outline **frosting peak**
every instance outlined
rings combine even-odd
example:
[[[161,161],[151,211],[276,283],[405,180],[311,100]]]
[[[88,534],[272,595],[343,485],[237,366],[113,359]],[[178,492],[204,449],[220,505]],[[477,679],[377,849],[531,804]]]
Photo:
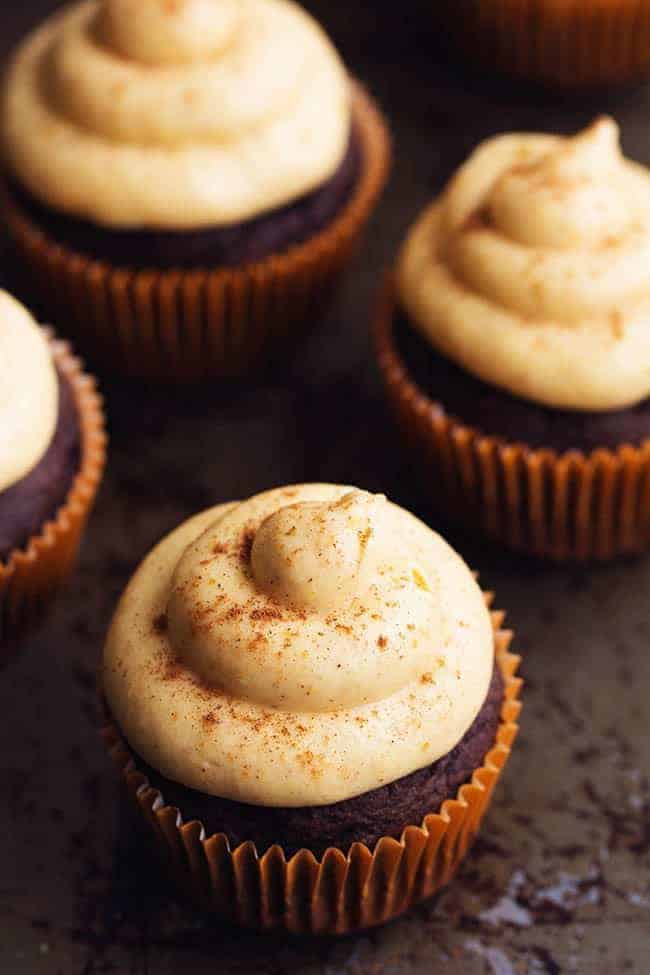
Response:
[[[174,65],[210,59],[221,53],[234,38],[238,26],[239,6],[236,0],[103,0],[99,18],[99,34],[106,45],[129,59],[157,66]]]
[[[181,229],[232,225],[261,215],[311,192],[333,175],[345,155],[351,128],[350,89],[341,58],[317,23],[292,0],[79,0],[48,19],[22,43],[12,61],[5,86],[3,126],[7,160],[16,178],[37,198],[54,209],[110,227]]]
[[[470,156],[441,195],[425,212],[407,239],[399,263],[399,297],[414,324],[446,355],[487,382],[544,405],[577,410],[605,410],[629,407],[650,395],[650,289],[647,272],[650,256],[650,172],[622,156],[617,124],[604,117],[573,138],[528,134],[504,135],[487,141]]]
[[[387,502],[384,496],[373,496],[361,491],[353,491],[332,502],[304,502],[281,508],[266,519],[256,534],[252,549],[252,571],[258,584],[280,601],[314,611],[334,609],[367,589],[372,576],[373,561],[367,552],[376,531],[380,505]]]
[[[566,139],[559,149],[508,170],[497,180],[488,201],[488,213],[493,225],[503,234],[525,245],[568,250],[575,247],[592,247],[629,229],[636,218],[633,201],[624,187],[617,187],[617,174],[622,164],[618,128],[613,120],[604,118],[573,138]]]
[[[454,747],[472,723],[484,701],[493,668],[493,636],[489,617],[477,584],[460,558],[424,524],[382,497],[344,487],[317,484],[274,490],[234,505],[221,506],[184,525],[152,553],[135,576],[116,613],[106,645],[104,679],[109,705],[131,745],[162,773],[189,786],[227,798],[271,805],[318,805],[349,798],[425,766]]]
[[[5,291],[0,290],[0,493],[27,475],[41,459],[49,447],[57,425],[59,400],[57,375],[45,335],[27,310]]]

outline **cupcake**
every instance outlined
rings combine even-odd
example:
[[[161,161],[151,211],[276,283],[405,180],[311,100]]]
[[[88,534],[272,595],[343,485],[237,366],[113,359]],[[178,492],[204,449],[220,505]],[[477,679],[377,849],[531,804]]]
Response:
[[[105,442],[102,411],[93,380],[83,375],[79,362],[72,356],[69,347],[38,326],[28,311],[5,291],[0,293],[0,663],[6,658],[28,625],[37,622],[58,588],[70,574],[85,521],[92,506],[104,466]]]
[[[645,0],[454,0],[441,3],[438,10],[457,45],[472,63],[500,70],[514,76],[556,87],[574,89],[613,85],[640,80],[650,74],[650,8]]]
[[[471,156],[410,232],[379,310],[377,330],[380,363],[389,396],[408,437],[431,462],[434,497],[445,510],[515,548],[551,558],[604,558],[647,549],[650,538],[650,293],[647,275],[650,256],[650,173],[621,155],[616,124],[604,117],[573,138],[531,134],[508,134],[486,141]]]
[[[43,302],[102,363],[136,376],[180,381],[238,374],[274,356],[281,340],[303,331],[315,317],[358,240],[386,179],[389,154],[388,129],[371,99],[349,76],[333,46],[315,21],[299,5],[283,0],[82,0],[53,15],[23,42],[11,62],[4,90],[2,121],[6,176],[4,196],[6,219],[24,266],[38,285]]]
[[[108,720],[105,736],[123,780],[150,835],[179,885],[201,905],[239,924],[304,933],[343,933],[387,921],[446,884],[469,849],[516,734],[518,681],[514,675],[518,660],[507,652],[511,635],[500,630],[503,614],[491,614],[474,577],[459,556],[427,526],[387,499],[347,487],[314,484],[273,490],[239,503],[220,505],[189,520],[158,545],[137,571],[117,608],[104,651],[103,684]]]

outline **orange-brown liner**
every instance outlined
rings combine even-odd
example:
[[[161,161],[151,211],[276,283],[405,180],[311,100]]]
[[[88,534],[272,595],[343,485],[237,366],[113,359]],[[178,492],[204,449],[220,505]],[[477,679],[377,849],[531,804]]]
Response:
[[[83,373],[82,363],[73,355],[68,343],[58,340],[48,329],[48,337],[55,366],[72,388],[80,425],[81,447],[80,467],[65,501],[52,520],[45,523],[39,533],[30,538],[26,547],[13,551],[6,562],[0,561],[0,665],[6,660],[28,628],[39,622],[59,590],[73,570],[81,537],[102,477],[106,456],[106,437],[102,403],[93,378]]]
[[[650,6],[646,0],[448,0],[437,4],[437,15],[441,14],[457,45],[471,61],[525,79],[556,87],[577,89],[620,84],[638,80],[650,74]]]
[[[57,315],[82,349],[105,367],[145,379],[187,382],[204,378],[238,376],[272,358],[290,336],[304,331],[321,313],[339,275],[350,258],[385,183],[390,161],[390,135],[378,107],[360,85],[353,83],[353,111],[363,146],[362,170],[354,193],[340,214],[321,232],[287,251],[239,268],[157,271],[120,268],[84,257],[49,238],[26,216],[7,191],[3,194],[8,228],[17,248],[19,259],[30,272],[48,314]]]
[[[184,822],[181,810],[167,805],[161,793],[150,786],[115,724],[109,720],[102,734],[122,781],[163,862],[178,887],[200,907],[228,921],[261,930],[281,929],[294,934],[341,935],[387,922],[438,891],[449,882],[472,845],[518,731],[520,679],[515,675],[521,659],[509,652],[512,632],[501,629],[505,613],[492,611],[496,658],[506,685],[496,742],[468,783],[459,788],[457,798],[446,800],[439,811],[426,816],[421,824],[406,826],[399,840],[384,836],[372,850],[360,842],[353,844],[347,853],[332,847],[319,860],[305,848],[287,860],[281,845],[275,845],[260,855],[253,842],[246,842],[232,850],[226,834],[207,835],[200,821]],[[492,594],[486,594],[486,602],[491,605]]]
[[[448,414],[443,403],[434,400],[416,385],[400,356],[393,338],[396,299],[393,281],[389,278],[378,303],[375,325],[375,337],[379,365],[393,413],[407,442],[415,449],[432,484],[432,500],[436,507],[494,540],[519,551],[556,560],[608,560],[623,555],[638,554],[650,548],[650,438],[639,447],[623,444],[615,451],[603,448],[586,453],[578,450],[559,452],[552,449],[535,449],[486,434]]]

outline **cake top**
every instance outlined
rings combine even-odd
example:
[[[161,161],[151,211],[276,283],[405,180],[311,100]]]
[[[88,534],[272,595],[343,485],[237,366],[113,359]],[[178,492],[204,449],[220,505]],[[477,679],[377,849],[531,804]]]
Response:
[[[58,380],[45,334],[27,310],[6,291],[0,290],[0,493],[19,481],[35,467],[47,451],[55,432],[58,419]]]
[[[525,399],[553,407],[589,411],[617,409],[637,403],[650,395],[650,171],[622,156],[615,121],[603,117],[573,138],[531,134],[504,135],[488,140],[473,153],[411,231],[400,256],[398,272],[399,297],[411,321],[439,351],[479,378]]]
[[[5,87],[3,122],[6,159],[14,177],[36,198],[54,210],[112,228],[189,229],[236,224],[285,204],[318,187],[333,175],[344,157],[350,135],[351,115],[349,82],[339,56],[317,23],[291,0],[81,0],[48,19],[23,42],[12,61]]]
[[[353,797],[420,769],[450,751],[468,730],[485,701],[494,665],[494,641],[490,618],[478,585],[462,560],[441,538],[405,510],[380,497],[348,487],[314,484],[273,490],[238,504],[220,506],[190,520],[160,544],[137,571],[118,607],[105,648],[103,683],[110,710],[131,746],[164,776],[205,793],[254,804],[281,806],[323,805]]]

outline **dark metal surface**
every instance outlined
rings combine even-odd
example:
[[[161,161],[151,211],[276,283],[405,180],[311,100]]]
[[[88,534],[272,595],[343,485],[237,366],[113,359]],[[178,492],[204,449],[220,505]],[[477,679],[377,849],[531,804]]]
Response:
[[[245,387],[151,394],[118,381],[105,381],[112,435],[109,469],[74,582],[47,626],[0,679],[0,972],[10,975],[96,975],[100,973],[223,973],[227,975],[434,975],[646,974],[650,969],[650,747],[647,699],[650,686],[650,561],[589,570],[540,566],[505,555],[475,541],[450,535],[510,614],[527,684],[522,735],[478,845],[457,881],[439,900],[386,929],[354,939],[317,944],[265,939],[211,925],[165,895],[160,879],[130,834],[95,730],[94,671],[115,599],[138,561],[162,534],[199,508],[281,483],[312,479],[346,481],[386,493],[432,519],[416,467],[401,451],[385,412],[367,335],[369,307],[380,274],[413,216],[478,139],[497,131],[520,128],[571,131],[606,109],[618,117],[628,153],[650,163],[650,88],[577,103],[459,73],[434,48],[424,1],[386,11],[369,1],[354,4],[313,2],[357,75],[368,81],[392,119],[397,145],[394,177],[366,244],[328,321],[278,374]],[[0,9],[2,51],[52,3],[33,1]]]

